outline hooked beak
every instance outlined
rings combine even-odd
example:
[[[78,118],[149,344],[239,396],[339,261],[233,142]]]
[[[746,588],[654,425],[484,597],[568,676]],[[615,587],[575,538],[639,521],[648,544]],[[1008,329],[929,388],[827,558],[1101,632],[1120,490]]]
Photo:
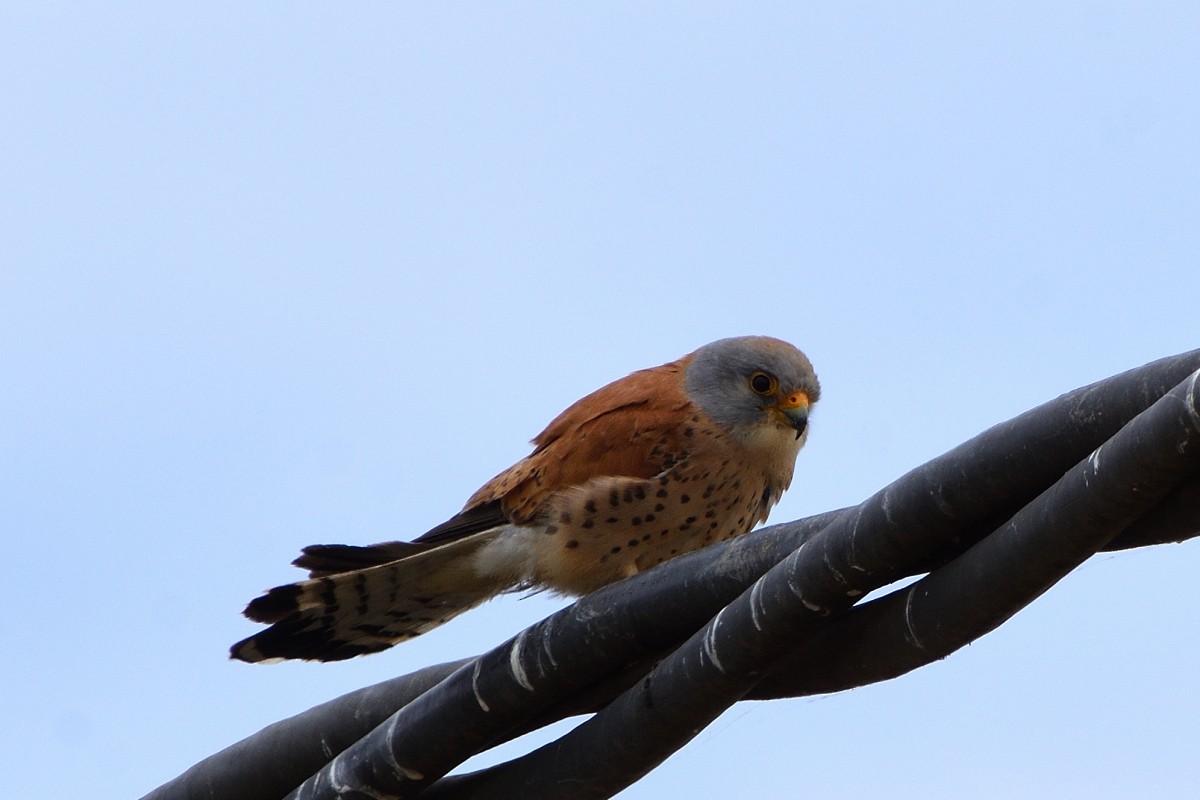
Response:
[[[804,433],[806,429],[810,405],[808,394],[800,390],[780,398],[775,408],[782,416],[788,425],[796,430],[796,438],[799,439]]]

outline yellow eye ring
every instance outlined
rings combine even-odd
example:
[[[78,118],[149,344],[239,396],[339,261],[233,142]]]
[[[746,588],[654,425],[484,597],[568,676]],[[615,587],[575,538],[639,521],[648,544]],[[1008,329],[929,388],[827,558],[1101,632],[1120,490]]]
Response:
[[[748,383],[752,391],[761,396],[769,396],[775,394],[778,388],[778,383],[775,377],[763,371],[756,371],[750,375]]]

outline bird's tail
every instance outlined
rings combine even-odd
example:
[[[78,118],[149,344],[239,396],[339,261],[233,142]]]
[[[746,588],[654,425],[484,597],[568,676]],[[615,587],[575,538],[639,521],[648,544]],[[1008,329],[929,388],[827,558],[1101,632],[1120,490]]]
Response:
[[[477,553],[504,531],[499,527],[436,546],[394,543],[365,547],[322,545],[308,547],[295,563],[311,570],[312,579],[271,589],[245,607],[245,616],[272,626],[234,645],[230,657],[250,663],[288,659],[332,661],[380,651],[431,629],[513,586],[514,575],[503,570],[480,570]]]

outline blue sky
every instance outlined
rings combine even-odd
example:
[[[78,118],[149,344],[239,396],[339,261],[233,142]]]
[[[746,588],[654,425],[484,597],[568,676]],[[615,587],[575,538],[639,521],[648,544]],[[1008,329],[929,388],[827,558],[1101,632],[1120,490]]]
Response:
[[[721,336],[760,332],[791,340],[811,356],[825,388],[792,490],[772,515],[775,522],[858,502],[901,474],[987,427],[1072,388],[1200,344],[1196,314],[1200,257],[1200,9],[1187,3],[987,4],[283,4],[10,4],[0,11],[0,420],[0,520],[10,600],[0,657],[0,771],[12,796],[62,796],[137,797],[238,738],[333,696],[428,664],[483,651],[563,604],[550,598],[505,598],[386,654],[330,665],[251,666],[226,660],[227,645],[255,630],[238,612],[259,590],[300,576],[287,563],[305,543],[410,538],[446,518],[485,480],[525,453],[527,440],[576,397],[633,369],[667,361]],[[1198,544],[1097,557],[1003,627],[949,659],[901,679],[833,697],[737,706],[623,798],[859,794],[899,798],[1190,795],[1198,781]]]

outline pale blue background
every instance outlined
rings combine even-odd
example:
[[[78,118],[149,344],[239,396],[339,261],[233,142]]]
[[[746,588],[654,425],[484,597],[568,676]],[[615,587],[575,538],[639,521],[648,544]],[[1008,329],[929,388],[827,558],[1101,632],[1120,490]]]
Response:
[[[786,337],[810,353],[826,388],[792,490],[772,517],[778,521],[857,502],[906,471],[993,424],[1077,386],[1200,344],[1200,7],[1192,3],[450,4],[8,3],[0,12],[0,516],[6,596],[0,651],[0,772],[7,797],[134,798],[259,727],[341,693],[434,662],[482,651],[561,605],[551,598],[506,598],[387,654],[337,664],[258,667],[226,661],[227,645],[255,630],[238,612],[261,589],[299,576],[287,563],[306,543],[411,537],[452,514],[480,483],[526,452],[525,441],[574,398],[633,369],[670,360],[715,337],[754,332]],[[998,632],[919,674],[836,697],[738,706],[624,797],[1194,797],[1200,724],[1200,544],[1097,557]]]

